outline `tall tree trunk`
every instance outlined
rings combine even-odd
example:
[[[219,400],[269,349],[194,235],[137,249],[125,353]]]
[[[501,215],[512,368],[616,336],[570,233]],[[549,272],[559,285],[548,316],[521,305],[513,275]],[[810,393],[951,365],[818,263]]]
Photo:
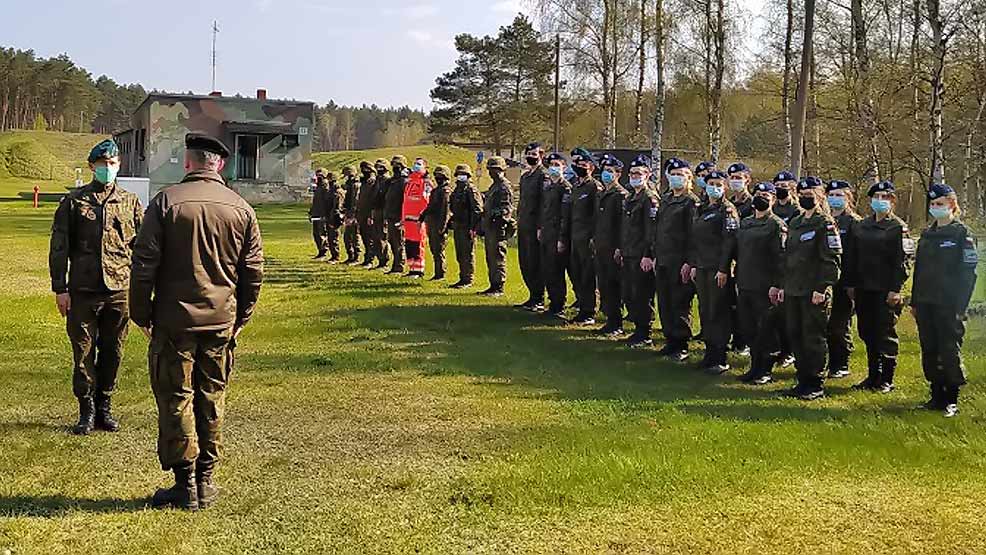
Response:
[[[647,0],[640,0],[640,6],[639,16],[640,18],[638,54],[639,58],[638,71],[638,78],[634,117],[634,139],[635,143],[642,139],[642,110],[644,86],[645,79],[647,44],[648,37],[647,28]]]
[[[782,113],[786,144],[786,148],[784,156],[784,161],[786,166],[790,166],[791,161],[792,143],[791,112],[791,103],[790,99],[791,89],[792,57],[793,26],[794,24],[794,11],[793,0],[787,0],[786,5],[786,26],[784,46],[784,64],[782,84]]]
[[[801,176],[804,141],[809,79],[811,60],[811,53],[813,49],[813,40],[815,0],[805,0],[805,19],[800,72],[796,99],[793,113],[792,130],[791,171],[797,177]]]
[[[712,88],[713,60],[713,36],[712,13],[712,0],[705,0],[705,29],[703,35],[704,59],[704,99],[706,114],[706,130],[707,152],[710,159],[712,158],[713,140],[713,111]]]
[[[977,92],[977,108],[975,116],[973,120],[969,125],[966,136],[965,153],[963,167],[963,176],[960,194],[960,200],[961,206],[970,206],[970,181],[972,176],[973,156],[973,143],[976,133],[981,122],[986,104],[986,94],[982,91]]]
[[[654,126],[651,139],[651,153],[652,163],[655,170],[662,167],[663,157],[663,131],[665,104],[665,90],[664,71],[666,44],[664,28],[664,8],[663,0],[656,0],[655,7],[655,20],[654,25],[656,60],[656,91],[654,121]]]
[[[602,43],[601,54],[601,71],[603,94],[604,125],[603,132],[603,143],[606,148],[611,148],[614,143],[614,131],[612,125],[613,108],[612,89],[612,82],[613,70],[611,66],[612,58],[611,49],[616,47],[610,44],[610,30],[612,25],[613,5],[614,0],[603,0],[604,12],[604,18],[601,36]]]
[[[920,127],[919,104],[920,93],[918,76],[919,72],[918,50],[920,37],[921,17],[920,0],[912,0],[912,25],[909,58],[909,73],[911,85],[911,103],[910,107],[912,120],[910,143],[912,153],[917,153],[918,136],[917,131]],[[920,203],[916,202],[915,191],[918,187],[918,180],[920,173],[917,169],[917,164],[913,164],[914,170],[909,173],[908,202],[908,223],[915,223],[921,216]]]
[[[715,37],[715,77],[712,102],[712,126],[710,155],[713,162],[718,163],[721,147],[722,92],[725,67],[724,53],[725,33],[724,0],[717,0],[717,7]]]
[[[618,19],[621,9],[620,0],[612,0],[613,4],[613,14],[611,22],[612,40],[611,44],[612,56],[611,66],[612,78],[612,86],[610,116],[610,122],[612,142],[606,146],[611,149],[616,148],[618,141],[618,123],[617,118],[618,114],[619,86],[618,66],[620,41],[618,33],[620,27]]]
[[[806,156],[807,160],[805,164],[809,169],[809,173],[815,175],[820,175],[822,171],[820,128],[818,110],[818,97],[816,81],[817,72],[816,58],[812,50],[811,59],[811,67],[809,79],[810,103],[808,116],[811,126],[811,147]]]
[[[930,83],[931,91],[930,116],[929,120],[930,150],[929,186],[933,183],[944,183],[943,122],[943,107],[945,58],[947,51],[947,39],[944,32],[944,24],[940,12],[940,0],[927,0],[928,18],[932,33],[933,46],[932,50],[933,66]]]
[[[867,41],[867,29],[866,22],[863,16],[862,0],[851,0],[851,13],[853,33],[853,43],[856,63],[855,88],[856,110],[860,125],[867,140],[868,163],[864,176],[866,182],[875,183],[880,180],[879,161],[879,152],[877,140],[878,132],[875,119],[875,111],[871,93],[870,62]]]

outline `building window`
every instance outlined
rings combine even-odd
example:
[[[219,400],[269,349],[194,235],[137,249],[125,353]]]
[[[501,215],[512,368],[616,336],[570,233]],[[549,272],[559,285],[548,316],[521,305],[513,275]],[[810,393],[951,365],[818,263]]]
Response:
[[[236,135],[236,178],[241,179],[252,180],[257,179],[257,171],[259,147],[259,137],[255,135]]]

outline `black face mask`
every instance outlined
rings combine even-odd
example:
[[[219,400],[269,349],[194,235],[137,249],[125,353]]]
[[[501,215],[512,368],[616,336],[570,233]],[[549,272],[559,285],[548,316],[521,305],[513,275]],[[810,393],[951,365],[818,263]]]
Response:
[[[399,174],[403,168],[404,167],[398,164],[394,164],[393,166],[392,164],[392,169],[395,174]]]
[[[488,168],[488,171],[492,179],[493,178],[498,178],[502,175],[503,171],[501,169],[497,168]]]
[[[376,170],[378,175],[383,176],[387,173],[387,170],[383,168],[378,167]]]
[[[816,198],[813,196],[809,197],[799,197],[799,204],[803,209],[807,210],[811,210],[815,208],[816,204]]]
[[[374,172],[367,170],[365,170],[361,172],[364,178],[368,179],[372,174]]]
[[[529,156],[525,159],[529,166],[535,166],[540,165],[540,158],[531,156]]]
[[[769,202],[765,197],[755,196],[752,203],[754,208],[758,211],[764,211],[768,210],[770,206]]]
[[[789,195],[789,191],[787,189],[781,188],[777,188],[776,191],[776,196],[778,199],[783,200],[787,199]]]
[[[585,178],[588,174],[589,170],[585,168],[577,166],[576,165],[573,169],[573,170],[577,176],[581,178]]]

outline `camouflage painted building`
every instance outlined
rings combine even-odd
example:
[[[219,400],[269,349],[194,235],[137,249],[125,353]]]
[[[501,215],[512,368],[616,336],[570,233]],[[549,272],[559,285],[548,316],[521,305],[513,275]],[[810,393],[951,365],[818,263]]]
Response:
[[[180,181],[184,174],[184,136],[190,132],[207,133],[223,140],[233,153],[223,173],[230,185],[250,202],[288,202],[301,200],[307,193],[311,178],[311,158],[314,103],[266,99],[266,91],[258,90],[257,98],[223,97],[219,92],[208,96],[161,94],[150,94],[133,114],[131,120],[132,128],[115,136],[121,150],[121,176],[148,177],[151,183],[151,194]]]

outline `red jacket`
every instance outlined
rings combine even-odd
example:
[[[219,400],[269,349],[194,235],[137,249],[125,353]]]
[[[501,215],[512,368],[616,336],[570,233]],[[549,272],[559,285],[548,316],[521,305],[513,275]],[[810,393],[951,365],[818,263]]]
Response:
[[[423,224],[420,215],[427,207],[432,186],[430,179],[424,173],[411,173],[407,178],[404,190],[404,197],[402,207],[402,220],[404,224],[405,240],[421,242],[423,235]]]

